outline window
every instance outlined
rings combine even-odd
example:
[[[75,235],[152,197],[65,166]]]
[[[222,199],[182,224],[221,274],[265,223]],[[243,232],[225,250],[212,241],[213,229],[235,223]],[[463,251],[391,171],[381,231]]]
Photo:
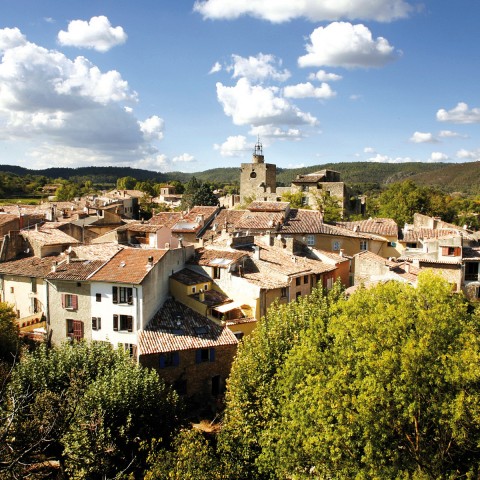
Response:
[[[31,279],[31,291],[32,293],[36,293],[37,291],[37,279],[33,277]]]
[[[70,339],[78,341],[82,339],[84,335],[83,322],[81,321],[71,319],[67,319],[67,335]]]
[[[205,284],[204,287],[204,291],[207,291],[208,289],[208,284]]]
[[[307,205],[309,204],[309,198],[305,196],[303,196],[301,201],[302,205],[306,206]]]
[[[113,303],[117,304],[133,304],[133,289],[130,287],[117,287],[113,286],[112,289],[113,299]]]
[[[340,242],[338,241],[334,241],[332,245],[333,252],[334,251],[339,251],[341,246]]]
[[[315,235],[310,234],[306,236],[306,241],[307,245],[312,246],[316,245],[315,244]]]
[[[177,394],[181,396],[187,394],[187,381],[185,380],[178,380],[173,383],[173,387]]]
[[[326,279],[326,286],[327,290],[329,290],[333,288],[333,285],[334,281],[333,277],[330,277]]]
[[[301,277],[297,277],[295,280],[296,282],[296,286],[300,286],[301,284]]]
[[[125,331],[132,332],[133,330],[133,317],[128,315],[120,315],[114,314],[113,317],[113,330],[116,331]]]
[[[234,332],[235,337],[240,341],[244,336],[244,332],[238,331],[240,332]]]
[[[122,344],[124,345],[120,344],[127,353],[128,351],[129,356],[136,359],[137,347],[135,344],[127,343]]]
[[[102,297],[101,293],[96,293],[96,302],[101,302],[102,298]]]
[[[297,292],[296,295],[296,299],[300,298],[301,296],[301,292]]]
[[[92,330],[94,330],[96,331],[101,329],[101,318],[99,317],[92,317]]]
[[[309,282],[309,277],[310,276],[306,275],[304,277],[304,284],[308,284]]]
[[[212,383],[211,388],[211,392],[212,396],[218,396],[221,392],[222,388],[222,384],[220,375],[216,375],[211,379]]]
[[[216,279],[220,279],[220,268],[218,267],[213,267],[213,278]]]
[[[77,310],[78,308],[78,297],[77,295],[67,294],[62,294],[62,308],[64,308],[68,310]]]
[[[214,362],[215,360],[215,349],[213,348],[203,348],[205,349],[200,349],[196,350],[196,363]]]
[[[281,298],[286,298],[287,296],[287,289],[286,287],[282,287],[281,290]]]
[[[456,247],[444,246],[442,248],[442,255],[445,256],[460,256],[461,254],[460,247]]]
[[[10,293],[14,293],[14,287],[12,287],[14,286],[10,287]]]
[[[159,361],[159,366],[162,370],[164,368],[178,366],[179,364],[179,353],[180,352],[177,351],[173,352],[168,352],[160,354]]]
[[[196,286],[193,286],[192,289],[192,293],[196,293]]]
[[[388,242],[387,245],[389,247],[396,247],[396,242]]]
[[[465,281],[473,281],[471,280],[477,281],[479,278],[479,263],[477,262],[465,262]]]
[[[360,251],[367,251],[368,249],[368,241],[366,240],[360,240]]]

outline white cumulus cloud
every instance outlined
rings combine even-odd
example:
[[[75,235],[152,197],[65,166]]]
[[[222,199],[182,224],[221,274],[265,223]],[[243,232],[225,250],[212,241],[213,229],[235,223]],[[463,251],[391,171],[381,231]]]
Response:
[[[413,162],[417,161],[409,157],[390,157],[390,156],[377,153],[376,155],[368,159],[367,161],[371,162],[380,163],[406,163]]]
[[[144,121],[139,121],[140,128],[146,140],[159,140],[163,139],[164,120],[157,116],[153,115]]]
[[[324,70],[319,70],[319,71],[315,73],[311,73],[308,78],[310,80],[317,80],[321,82],[329,82],[338,81],[344,78],[340,75],[332,73],[329,73]]]
[[[232,55],[232,65],[228,66],[226,71],[232,71],[232,78],[247,78],[250,82],[261,81],[270,78],[274,80],[282,82],[288,79],[291,74],[287,69],[280,70],[282,62],[272,55],[259,53],[257,56],[250,56],[247,58],[237,55]]]
[[[456,157],[461,160],[468,161],[480,161],[480,149],[470,151],[465,149],[461,149],[456,153]]]
[[[244,155],[248,151],[252,150],[251,146],[247,145],[247,140],[245,136],[241,135],[235,136],[229,136],[226,141],[221,144],[214,144],[214,149],[220,152],[220,155],[224,157],[239,157]]]
[[[336,92],[332,90],[330,86],[326,83],[322,83],[320,87],[316,87],[309,82],[295,85],[287,86],[284,89],[284,96],[287,98],[307,98],[328,99],[336,96]]]
[[[410,141],[414,143],[437,143],[437,141],[433,135],[432,133],[425,133],[416,131],[410,138]]]
[[[353,68],[359,68],[380,67],[397,58],[398,54],[385,38],[381,37],[374,39],[369,29],[361,24],[353,25],[347,22],[335,22],[325,27],[318,27],[310,34],[310,43],[306,45],[307,54],[298,58],[299,67],[314,67],[323,66]]]
[[[173,157],[172,160],[173,163],[189,163],[196,162],[196,159],[192,155],[187,153],[183,153],[183,154]]]
[[[195,0],[194,11],[200,13],[204,18],[213,19],[235,19],[246,15],[276,23],[285,22],[297,18],[305,18],[314,22],[325,21],[330,21],[342,18],[351,20],[358,19],[364,19],[380,21],[390,21],[408,16],[412,8],[406,0],[304,0],[300,1],[290,0]]]
[[[439,137],[444,138],[467,138],[467,136],[465,135],[460,134],[460,133],[449,130],[441,130],[438,135]]]
[[[469,109],[468,105],[463,102],[459,102],[457,106],[450,110],[441,109],[437,111],[436,117],[438,121],[455,123],[460,124],[465,124],[480,123],[480,108],[475,108]]]
[[[249,133],[253,136],[259,137],[262,139],[263,143],[267,144],[269,140],[291,140],[296,141],[301,139],[305,137],[305,136],[301,130],[297,128],[283,128],[273,125],[261,125],[263,126],[252,127]]]
[[[447,155],[442,152],[432,152],[428,160],[426,161],[429,163],[443,162],[448,161],[449,158],[448,155]]]
[[[58,34],[58,41],[61,45],[92,49],[102,52],[106,52],[115,46],[125,43],[127,39],[127,35],[121,26],[113,27],[106,16],[91,17],[90,21],[74,20],[70,22],[66,31],[61,30]]]
[[[222,70],[222,65],[218,62],[216,62],[212,67],[209,72],[209,74],[213,74],[218,72]]]
[[[313,126],[317,123],[317,119],[310,114],[302,112],[299,108],[292,104],[286,99],[279,96],[279,89],[276,87],[265,87],[258,85],[251,85],[249,81],[245,78],[240,78],[235,86],[230,87],[226,86],[221,83],[216,83],[217,95],[218,100],[222,106],[225,114],[232,118],[233,123],[237,125],[251,125],[255,126],[273,124],[309,125]]]

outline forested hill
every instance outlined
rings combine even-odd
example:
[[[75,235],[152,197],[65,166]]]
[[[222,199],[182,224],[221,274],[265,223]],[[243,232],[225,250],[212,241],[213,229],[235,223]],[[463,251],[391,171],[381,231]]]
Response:
[[[289,185],[294,178],[299,174],[309,173],[327,168],[339,171],[343,180],[348,184],[374,183],[380,185],[384,185],[409,178],[419,185],[429,185],[438,187],[447,192],[459,191],[470,193],[480,193],[480,173],[479,162],[459,163],[421,163],[417,162],[396,164],[390,164],[366,162],[349,162],[347,163],[331,163],[300,168],[290,169],[277,168],[277,180],[280,185]],[[140,181],[144,181],[150,179],[156,182],[165,182],[176,180],[185,183],[193,176],[202,181],[213,181],[224,184],[239,183],[239,167],[212,169],[196,173],[173,172],[164,173],[126,167],[113,167],[50,168],[42,170],[33,170],[11,165],[0,165],[0,172],[11,173],[21,176],[29,175],[38,176],[44,176],[50,179],[91,180],[95,183],[109,183],[114,184],[118,178],[130,176]]]

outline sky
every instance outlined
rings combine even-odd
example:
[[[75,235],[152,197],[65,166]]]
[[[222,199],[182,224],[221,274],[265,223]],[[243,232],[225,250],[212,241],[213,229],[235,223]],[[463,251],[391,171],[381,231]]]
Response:
[[[52,167],[127,166],[161,172],[175,171],[198,172],[219,167],[239,167],[241,163],[250,162],[255,142],[262,142],[265,161],[286,169],[340,162],[365,161],[388,163],[414,162],[480,162],[480,28],[480,2],[474,0],[150,0],[0,0],[0,163],[35,169]]]

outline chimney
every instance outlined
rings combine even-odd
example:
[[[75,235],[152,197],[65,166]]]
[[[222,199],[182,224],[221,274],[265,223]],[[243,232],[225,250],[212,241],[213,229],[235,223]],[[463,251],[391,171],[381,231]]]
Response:
[[[154,261],[153,256],[149,256],[147,261],[147,265],[146,266],[147,270],[151,270],[149,269],[153,268]]]
[[[260,247],[258,245],[254,245],[254,259],[259,260],[260,260]]]
[[[55,261],[52,262],[51,271],[52,273],[56,272],[57,268],[57,262]]]
[[[406,273],[410,273],[410,263],[408,262],[406,262],[404,266],[404,269]]]
[[[340,256],[343,257],[344,257],[344,249],[340,249]]]
[[[203,289],[200,289],[199,296],[199,301],[204,302],[205,300],[205,294]]]

